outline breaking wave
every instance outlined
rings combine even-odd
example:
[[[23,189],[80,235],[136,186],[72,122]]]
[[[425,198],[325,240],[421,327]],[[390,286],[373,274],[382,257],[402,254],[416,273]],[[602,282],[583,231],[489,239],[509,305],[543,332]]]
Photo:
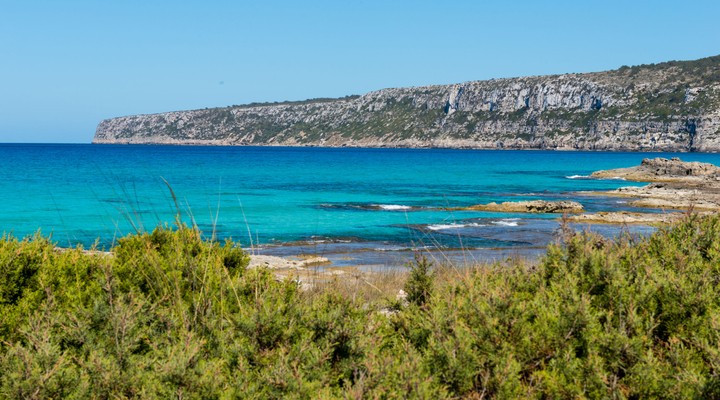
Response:
[[[487,226],[487,225],[476,223],[469,223],[467,224],[442,224],[428,225],[426,228],[433,231],[447,230],[452,229],[457,229],[469,227],[476,227]]]
[[[518,221],[520,219],[514,218],[510,219],[505,219],[497,221],[492,221],[491,223],[495,225],[502,226],[511,227],[515,227],[519,226]]]
[[[374,205],[369,206],[372,207],[376,207],[382,210],[391,211],[397,211],[408,210],[413,209],[411,208],[413,207],[404,205],[388,204],[376,204]]]

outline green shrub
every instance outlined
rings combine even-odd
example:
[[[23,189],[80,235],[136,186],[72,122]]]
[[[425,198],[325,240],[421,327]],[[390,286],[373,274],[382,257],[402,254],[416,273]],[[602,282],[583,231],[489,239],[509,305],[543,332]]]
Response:
[[[247,269],[248,257],[231,242],[206,242],[196,230],[161,228],[122,239],[111,255],[91,254],[78,249],[60,251],[39,235],[21,241],[7,236],[0,243],[0,398],[226,398],[449,398],[466,397],[717,398],[720,392],[720,216],[704,218],[692,217],[642,240],[627,237],[612,241],[592,235],[569,235],[562,245],[551,245],[540,263],[479,266],[465,270],[435,270],[427,259],[417,258],[409,271],[405,287],[411,305],[382,313],[395,299],[359,300],[337,286],[305,292],[292,280],[279,281],[269,269]]]
[[[409,264],[410,270],[409,276],[405,284],[404,289],[407,296],[407,301],[418,306],[423,306],[429,301],[432,291],[433,282],[432,263],[424,256],[416,255],[413,263]]]

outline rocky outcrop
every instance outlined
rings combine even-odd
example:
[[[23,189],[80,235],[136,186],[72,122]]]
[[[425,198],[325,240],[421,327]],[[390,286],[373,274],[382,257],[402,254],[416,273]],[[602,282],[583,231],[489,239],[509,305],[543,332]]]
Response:
[[[584,211],[583,207],[580,203],[573,201],[554,201],[535,200],[531,201],[506,202],[500,203],[493,202],[486,204],[470,206],[462,210],[477,211],[507,212],[524,213],[579,213]]]
[[[248,268],[258,268],[263,267],[273,269],[286,269],[303,270],[309,267],[320,265],[330,264],[330,262],[327,258],[318,256],[312,257],[293,259],[267,255],[253,255],[250,256]]]
[[[647,213],[625,212],[599,212],[570,216],[567,221],[578,223],[598,224],[618,224],[622,225],[629,224],[652,225],[661,225],[666,224],[680,220],[686,214],[678,213]]]
[[[458,148],[630,150],[720,151],[720,55],[700,60],[621,68],[607,72],[499,79],[458,84],[378,90],[361,96],[268,104],[254,104],[221,108],[122,117],[101,121],[92,143],[229,145],[400,147],[441,147]]]
[[[667,209],[687,209],[710,210],[720,210],[720,187],[709,181],[695,181],[691,182],[676,181],[671,183],[654,183],[641,187],[624,187],[608,192],[608,194],[631,198],[635,200],[630,201],[629,205],[636,207]]]
[[[595,178],[619,177],[629,180],[654,183],[641,187],[632,186],[601,193],[603,195],[612,195],[625,197],[633,199],[629,204],[636,207],[670,209],[690,209],[720,211],[720,168],[712,164],[695,162],[684,162],[678,158],[669,159],[661,158],[643,160],[640,166],[595,172],[591,176]]]
[[[664,158],[644,158],[640,166],[601,171],[596,171],[590,175],[594,178],[622,178],[628,180],[644,182],[664,182],[679,181],[692,182],[705,179],[713,179],[720,176],[720,168],[710,163],[692,162],[685,162],[677,158],[668,159]]]

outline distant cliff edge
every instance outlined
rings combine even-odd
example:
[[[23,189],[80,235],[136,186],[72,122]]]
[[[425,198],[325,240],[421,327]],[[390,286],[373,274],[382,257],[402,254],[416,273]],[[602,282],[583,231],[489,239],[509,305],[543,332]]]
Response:
[[[298,102],[268,103],[114,118],[99,122],[93,144],[157,144],[390,147],[434,147],[457,148],[699,151],[720,151],[720,55],[693,61],[676,61],[622,68],[605,72],[497,79],[456,84],[379,90],[362,95],[335,99],[316,99]]]

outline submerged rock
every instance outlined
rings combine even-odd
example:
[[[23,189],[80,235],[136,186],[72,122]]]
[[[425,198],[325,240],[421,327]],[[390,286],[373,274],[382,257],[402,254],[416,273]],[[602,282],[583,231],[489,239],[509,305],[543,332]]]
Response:
[[[493,202],[486,204],[476,205],[465,208],[463,210],[480,211],[509,212],[532,213],[580,213],[584,211],[583,205],[575,201],[566,201],[568,200],[558,201],[533,200],[533,201],[506,202],[500,203]]]
[[[605,224],[637,224],[646,225],[665,224],[679,220],[683,217],[684,213],[648,213],[626,212],[598,212],[572,216],[567,219],[571,222],[584,223],[596,224],[594,223]]]

